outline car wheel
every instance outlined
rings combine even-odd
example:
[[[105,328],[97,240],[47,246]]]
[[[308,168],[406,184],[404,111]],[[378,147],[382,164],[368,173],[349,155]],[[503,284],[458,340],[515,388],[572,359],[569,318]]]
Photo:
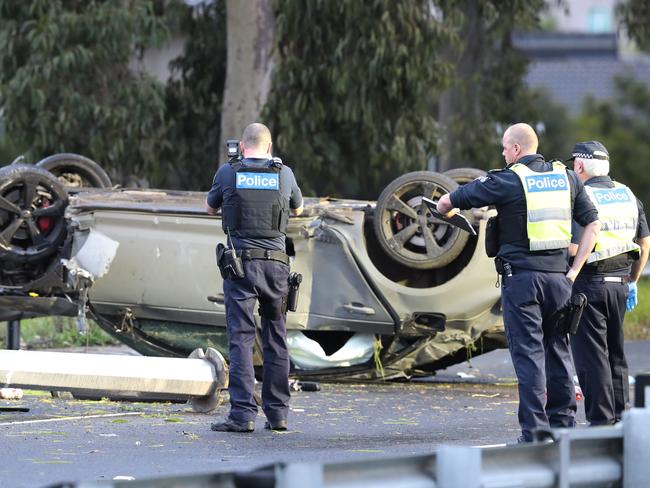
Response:
[[[463,185],[472,181],[478,178],[484,177],[487,173],[483,170],[476,168],[455,168],[445,171],[443,174],[454,180],[458,185]]]
[[[110,177],[99,165],[90,159],[80,155],[72,153],[63,153],[50,156],[38,162],[36,166],[44,169],[56,176],[64,187],[70,189],[86,187],[97,188],[110,188],[112,184]]]
[[[386,187],[378,198],[375,210],[374,227],[380,247],[395,261],[413,269],[436,269],[448,265],[462,252],[470,235],[438,219],[434,218],[422,200],[423,195],[435,201],[443,195],[456,189],[459,185],[450,178],[441,174],[427,171],[420,171],[403,175],[392,182]]]
[[[64,212],[68,202],[67,193],[57,179],[46,170],[29,165],[13,165],[0,168],[0,259],[23,261],[35,261],[53,254],[66,235],[66,224]]]

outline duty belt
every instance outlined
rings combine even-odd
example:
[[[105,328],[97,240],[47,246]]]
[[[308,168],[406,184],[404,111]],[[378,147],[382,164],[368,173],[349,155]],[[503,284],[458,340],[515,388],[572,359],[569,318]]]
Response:
[[[589,281],[599,283],[607,282],[616,283],[627,284],[630,280],[628,276],[595,276],[589,278]]]
[[[289,256],[283,252],[271,250],[257,249],[242,249],[239,254],[240,254],[242,260],[253,260],[257,259],[268,260],[273,260],[281,262],[285,264],[285,265],[289,265]]]

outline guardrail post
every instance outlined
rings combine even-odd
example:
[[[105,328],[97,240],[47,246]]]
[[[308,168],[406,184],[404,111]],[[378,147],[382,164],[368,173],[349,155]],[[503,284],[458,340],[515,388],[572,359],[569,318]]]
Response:
[[[11,320],[7,322],[6,348],[6,349],[13,350],[20,350],[20,320]]]
[[[640,374],[635,377],[635,399],[634,406],[640,408],[650,408],[650,372],[645,374]]]
[[[323,487],[323,466],[319,463],[290,463],[276,468],[276,488],[319,488]]]
[[[629,488],[647,486],[650,479],[650,465],[648,462],[648,446],[650,446],[650,409],[634,408],[623,413],[623,431],[624,435],[623,446],[624,469],[623,474],[623,488]]]
[[[481,488],[481,473],[482,467],[480,449],[468,447],[448,446],[442,446],[437,450],[436,471],[436,480],[438,488]]]

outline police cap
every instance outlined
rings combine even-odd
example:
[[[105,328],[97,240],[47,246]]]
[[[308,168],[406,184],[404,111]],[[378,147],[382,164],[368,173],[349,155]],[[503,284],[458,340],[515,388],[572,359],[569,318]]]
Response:
[[[565,161],[573,161],[574,158],[589,159],[609,160],[609,153],[602,143],[595,141],[591,141],[579,142],[574,145],[572,152],[572,156]]]

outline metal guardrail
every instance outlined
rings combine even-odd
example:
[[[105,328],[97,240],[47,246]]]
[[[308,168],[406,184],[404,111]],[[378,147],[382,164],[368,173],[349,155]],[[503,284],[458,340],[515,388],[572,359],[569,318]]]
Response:
[[[539,443],[511,446],[478,448],[474,447],[444,446],[433,454],[396,458],[375,458],[363,461],[331,463],[280,463],[255,470],[194,476],[128,481],[128,488],[172,487],[197,488],[245,488],[252,487],[301,488],[490,488],[612,487],[635,488],[647,487],[650,481],[650,463],[647,458],[650,445],[650,408],[636,408],[625,412],[623,422],[615,426],[580,429],[558,429],[551,432],[556,442],[545,444]],[[61,484],[59,488],[83,488],[115,486],[124,486],[120,481],[95,483]]]
[[[634,394],[635,402],[635,407],[643,408],[644,407],[650,407],[650,373],[645,374],[637,375],[635,379],[635,396]]]

